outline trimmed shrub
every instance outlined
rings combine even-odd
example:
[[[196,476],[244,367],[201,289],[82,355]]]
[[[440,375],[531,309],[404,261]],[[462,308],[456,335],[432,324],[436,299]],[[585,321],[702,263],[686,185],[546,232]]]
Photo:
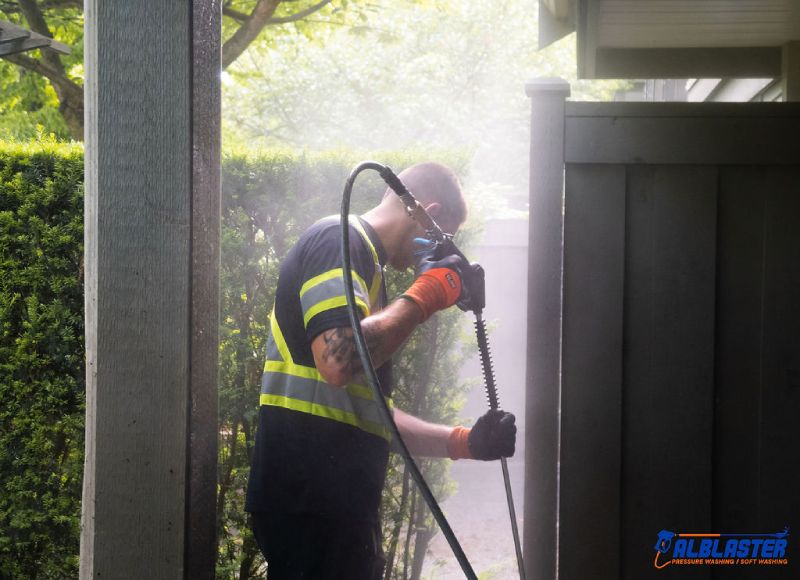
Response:
[[[81,147],[50,144],[36,146],[8,145],[0,146],[0,402],[0,578],[63,578],[77,575],[83,449],[84,393],[83,296],[80,270],[83,248],[83,159]]]

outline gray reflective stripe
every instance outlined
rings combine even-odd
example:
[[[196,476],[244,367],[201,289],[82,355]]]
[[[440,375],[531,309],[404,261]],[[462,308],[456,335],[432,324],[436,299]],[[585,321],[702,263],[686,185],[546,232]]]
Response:
[[[261,395],[276,395],[319,405],[354,415],[361,422],[366,422],[375,427],[383,429],[383,425],[378,406],[375,401],[352,395],[348,393],[345,387],[339,387],[312,379],[283,373],[266,371],[262,377]],[[355,425],[363,428],[363,425]]]
[[[272,335],[269,335],[267,343],[266,356],[266,360],[273,360],[282,361],[283,359],[279,351],[276,343]]]
[[[379,261],[378,252],[363,226],[360,222],[358,217],[354,215],[348,215],[349,225],[354,228],[368,247],[374,259],[374,274],[373,279],[370,283],[369,293],[370,299],[365,301],[369,306],[371,310],[375,309],[379,301],[379,292],[383,276],[383,269]],[[332,215],[321,219],[318,223],[325,222],[335,222],[340,223],[341,219],[340,215]]]
[[[301,296],[301,303],[304,317],[307,315],[308,311],[316,305],[328,299],[345,296],[344,284],[344,280],[340,275],[327,281],[321,282],[310,288]],[[369,295],[367,291],[358,280],[354,276],[353,281],[355,296],[361,299],[365,304],[370,305]]]

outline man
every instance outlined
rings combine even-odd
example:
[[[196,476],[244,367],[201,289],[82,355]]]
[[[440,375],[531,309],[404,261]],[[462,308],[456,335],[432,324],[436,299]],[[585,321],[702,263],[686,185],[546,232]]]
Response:
[[[380,578],[383,564],[378,513],[391,439],[381,421],[376,402],[362,374],[346,308],[341,263],[341,231],[338,217],[323,219],[310,227],[288,254],[280,269],[262,386],[260,415],[246,504],[251,513],[255,537],[268,563],[268,580],[326,579],[369,580]],[[388,189],[379,205],[360,217],[350,218],[350,249],[356,300],[361,316],[361,324],[385,397],[392,395],[391,358],[414,329],[437,311],[446,309],[469,295],[461,274],[469,265],[461,257],[430,250],[419,259],[415,239],[425,234],[417,222],[409,217],[398,197]],[[431,424],[395,409],[393,415],[404,441],[414,455],[488,460],[513,455],[516,433],[513,415],[500,411],[488,412],[471,429]],[[456,176],[442,164],[426,163],[413,166],[399,176],[444,231],[454,233],[466,219],[466,205]],[[401,271],[416,264],[419,275],[409,290],[388,305],[382,269],[387,264]]]

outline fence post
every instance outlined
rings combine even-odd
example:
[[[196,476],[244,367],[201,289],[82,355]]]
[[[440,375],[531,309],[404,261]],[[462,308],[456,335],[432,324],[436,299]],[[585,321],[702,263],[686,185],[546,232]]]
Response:
[[[523,545],[527,577],[544,580],[557,578],[558,546],[558,468],[560,427],[559,422],[560,400],[563,233],[564,149],[565,100],[570,94],[569,84],[560,78],[539,78],[526,83],[526,92],[532,102],[531,135],[528,268],[528,300],[526,389],[525,504]]]

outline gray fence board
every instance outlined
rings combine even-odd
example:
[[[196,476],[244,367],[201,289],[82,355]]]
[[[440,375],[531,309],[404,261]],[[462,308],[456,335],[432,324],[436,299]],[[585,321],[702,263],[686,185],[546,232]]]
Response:
[[[765,175],[759,189],[766,194],[765,214],[762,379],[760,454],[760,525],[768,529],[788,525],[797,527],[800,517],[800,431],[797,424],[800,411],[800,190],[797,173],[773,167]],[[795,566],[794,557],[790,562]]]
[[[800,148],[788,146],[800,132],[800,117],[737,117],[656,117],[646,118],[605,116],[601,117],[567,117],[565,160],[569,163],[694,164],[708,165],[727,164],[800,164]]]
[[[564,275],[563,362],[561,412],[562,416],[559,566],[559,576],[566,580],[581,580],[592,569],[592,578],[614,580],[619,579],[620,502],[623,290],[625,243],[625,167],[619,166],[587,165],[567,168],[566,177]]]
[[[640,580],[660,573],[651,564],[656,535],[662,528],[678,532],[697,527],[701,529],[711,525],[711,473],[712,417],[716,228],[716,172],[714,168],[629,167],[627,219],[628,234],[625,279],[625,352],[623,406],[622,522],[624,531],[621,556],[622,578]],[[707,569],[686,569],[685,577],[708,578]]]
[[[796,240],[800,226],[800,198],[797,191],[796,170],[769,166],[728,168],[722,171],[719,215],[720,233],[716,383],[715,407],[714,528],[724,533],[774,533],[800,519],[800,476],[796,451],[800,446],[800,431],[795,427],[800,401],[800,383],[797,379],[800,366],[800,342],[797,331],[800,327],[800,302],[796,299],[800,285],[800,243]],[[759,568],[759,578],[789,578],[793,572],[784,566]],[[753,578],[752,571],[745,568],[716,571],[714,577],[736,579]]]
[[[800,104],[566,103],[563,142],[565,181],[561,335],[539,335],[539,342],[552,341],[551,349],[540,347],[528,364],[551,370],[560,363],[559,432],[559,465],[548,475],[535,473],[553,466],[528,462],[527,471],[541,481],[558,476],[558,568],[554,574],[539,568],[541,578],[661,578],[674,572],[654,569],[656,535],[662,528],[679,533],[773,533],[800,520],[800,429],[796,428],[800,407],[800,150],[795,144],[800,128]],[[792,565],[752,568],[673,566],[682,578],[787,578],[797,574]],[[558,217],[551,212],[545,221],[532,205],[531,263],[536,263],[542,232],[556,233]],[[561,136],[544,135],[538,141],[546,156],[533,149],[532,172],[562,151]],[[531,292],[530,311],[546,312],[550,324],[558,301]],[[614,389],[614,356],[622,320],[621,393]],[[530,282],[552,289],[559,276],[548,244],[548,279]],[[625,185],[625,208],[620,208],[616,190]],[[529,342],[538,334],[529,319]],[[526,523],[534,513],[526,505]]]
[[[764,206],[765,196],[760,190],[764,169],[724,168],[720,175],[717,322],[717,341],[715,395],[714,523],[720,530],[753,530],[758,527],[758,448],[759,426],[757,410],[761,399],[761,361],[762,339],[761,307],[763,296]]]

